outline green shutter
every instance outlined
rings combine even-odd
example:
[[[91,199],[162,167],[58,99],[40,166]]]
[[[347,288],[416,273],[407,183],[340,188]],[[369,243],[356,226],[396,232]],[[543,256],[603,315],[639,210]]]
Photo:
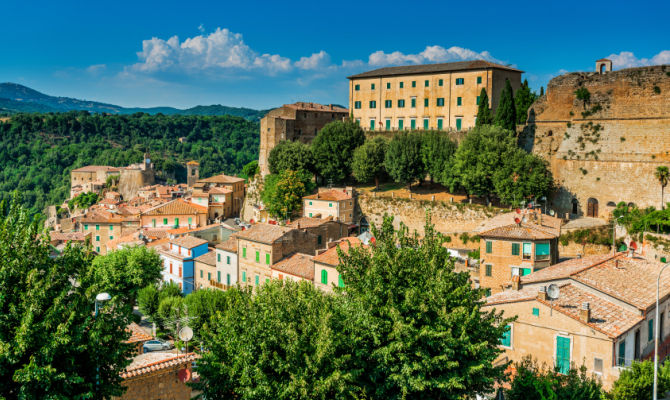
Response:
[[[443,121],[441,118],[437,120],[437,128],[438,130],[442,130],[443,128]]]
[[[567,374],[570,369],[570,338],[562,337],[557,335],[556,342],[556,364],[558,368],[558,372],[562,374]]]
[[[226,277],[226,282],[228,283],[226,283],[229,287],[231,284],[231,278],[230,274],[227,274]]]
[[[492,242],[490,241],[486,241],[486,253],[492,253]]]
[[[404,121],[401,119],[399,119],[398,122],[398,130],[403,130],[404,127],[403,126]]]
[[[246,258],[246,248],[245,246],[242,250],[243,259],[244,258]]]
[[[372,119],[370,121],[370,130],[374,131],[375,127],[375,121],[376,120]]]
[[[479,105],[480,103],[480,96],[477,96],[476,99],[476,105]]]
[[[477,78],[477,84],[481,84],[482,82],[482,77],[480,76],[478,77]]]
[[[260,262],[260,253],[261,252],[257,251],[255,253],[255,260],[257,263]]]
[[[100,241],[100,236],[96,236],[96,241]]]
[[[518,243],[512,243],[512,255],[516,256],[520,255],[520,244]]]
[[[155,228],[156,226],[156,219],[152,219],[152,227]]]
[[[255,275],[255,285],[258,286],[260,281],[258,280],[260,279],[259,275]]]
[[[178,228],[179,226],[179,218],[175,218],[174,221],[175,227]]]
[[[389,119],[388,118],[385,122],[385,127],[387,131],[390,130],[391,130],[391,120]]]
[[[355,85],[355,90],[358,91],[360,90],[360,85],[356,84],[358,85]]]
[[[539,316],[539,308],[533,308],[532,311],[532,315],[537,316]]]
[[[617,365],[620,366],[625,366],[626,363],[625,360],[626,345],[625,340],[622,340],[619,345],[619,349],[617,361]]]
[[[416,98],[411,98],[411,107],[414,108],[416,107]]]
[[[227,256],[226,258],[226,262],[229,266],[230,264],[230,256]]]
[[[373,82],[371,85],[371,89],[374,90],[375,90],[375,85]]]
[[[219,254],[217,254],[217,262],[221,262],[221,255]]]
[[[429,121],[428,119],[424,119],[423,122],[423,127],[426,131],[429,127]]]
[[[503,346],[507,347],[511,347],[511,325],[507,325],[504,333],[500,340],[500,344]]]
[[[109,238],[111,240],[115,239],[114,238],[114,237],[110,235]]]
[[[410,123],[411,125],[411,130],[415,130],[416,128],[416,121],[415,119],[411,119]]]
[[[457,97],[457,106],[461,106],[462,104],[462,97]]]
[[[317,243],[318,245],[322,244],[322,236],[320,235],[318,235],[317,239]]]
[[[655,320],[651,319],[649,320],[648,321],[648,341],[652,341],[654,338],[654,321]]]
[[[192,217],[189,217],[188,220],[188,224],[189,226],[192,225]]]
[[[221,283],[221,272],[219,271],[217,271],[217,282],[220,283]]]
[[[412,86],[413,88],[416,87],[416,81],[412,81]]]
[[[167,225],[168,224],[168,220],[169,219],[165,218],[163,220],[163,225]]]
[[[429,80],[425,80],[425,87],[429,87]]]
[[[345,287],[344,281],[343,280],[340,274],[338,277],[338,286],[342,288],[343,287]]]
[[[96,224],[96,230],[97,232],[100,228],[100,226]]]
[[[387,82],[386,87],[388,89],[392,88],[391,87],[391,83],[389,82]]]
[[[404,88],[404,82],[399,82],[399,88]]]
[[[462,126],[462,120],[461,118],[457,118],[456,121],[456,128],[457,130],[461,130]]]
[[[328,284],[328,274],[327,270],[323,269],[321,271],[321,283],[324,284]]]
[[[530,274],[531,273],[531,269],[529,268],[521,268],[520,270],[521,276],[525,276]]]
[[[438,84],[439,86],[443,86],[443,79],[439,79]]]
[[[88,224],[85,224],[84,226],[84,230],[88,230]]]
[[[485,267],[485,274],[487,277],[491,277],[492,275],[492,265],[490,264],[486,264]]]
[[[246,283],[246,271],[243,271],[242,274],[242,281]]]
[[[211,281],[211,274],[209,271],[207,275],[208,276],[208,280]]]
[[[266,264],[269,265],[270,265],[270,254],[266,254]]]
[[[113,231],[113,225],[110,225],[109,228],[110,231]]]
[[[203,270],[200,270],[200,278],[203,278]]]
[[[428,107],[429,105],[429,100],[430,99],[426,98],[424,100],[424,107]]]

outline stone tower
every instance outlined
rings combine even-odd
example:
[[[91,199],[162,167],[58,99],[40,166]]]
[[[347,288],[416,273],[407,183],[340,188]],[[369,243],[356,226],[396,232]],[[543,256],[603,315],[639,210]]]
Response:
[[[188,188],[193,188],[196,182],[199,178],[199,162],[195,161],[190,161],[188,162],[187,163],[187,184]]]
[[[603,58],[596,61],[596,72],[603,74],[607,72],[611,72],[612,70],[612,61],[608,59]]]

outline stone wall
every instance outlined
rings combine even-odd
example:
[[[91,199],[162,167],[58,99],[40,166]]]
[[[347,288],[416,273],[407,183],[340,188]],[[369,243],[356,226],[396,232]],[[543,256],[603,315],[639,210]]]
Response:
[[[572,213],[575,200],[577,215],[587,215],[589,200],[598,204],[597,217],[608,217],[612,208],[606,205],[620,202],[633,203],[641,207],[661,205],[660,186],[653,175],[657,166],[670,164],[670,65],[628,69],[603,74],[593,73],[570,73],[552,79],[547,88],[547,94],[536,101],[529,110],[529,122],[520,137],[520,143],[528,150],[545,158],[549,163],[559,189],[552,199],[551,207],[561,213]],[[576,98],[575,90],[586,87],[590,94],[590,100],[587,104]]]
[[[137,196],[139,189],[145,186],[155,184],[155,175],[153,169],[141,170],[143,169],[121,169],[119,183],[118,185],[119,191],[125,201]]]

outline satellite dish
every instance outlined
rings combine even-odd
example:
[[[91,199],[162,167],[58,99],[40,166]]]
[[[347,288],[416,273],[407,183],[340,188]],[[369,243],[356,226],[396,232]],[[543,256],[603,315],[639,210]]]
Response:
[[[522,219],[522,222],[525,223],[527,222],[527,219],[525,215]]]
[[[549,214],[553,217],[555,215],[555,211],[554,210],[550,210]]]
[[[182,341],[186,342],[190,341],[193,337],[193,332],[191,328],[187,326],[186,326],[182,328],[181,328],[178,334],[179,339]]]
[[[521,210],[518,208],[516,208],[516,213],[519,214],[521,213]]]
[[[547,289],[547,295],[551,300],[555,300],[559,298],[560,291],[559,287],[555,284],[551,284]]]
[[[516,224],[520,224],[521,222],[521,220],[517,217],[515,217],[514,221]]]
[[[180,381],[184,383],[189,381],[191,378],[191,372],[189,369],[185,368],[186,369],[180,369],[178,372],[178,377]]]

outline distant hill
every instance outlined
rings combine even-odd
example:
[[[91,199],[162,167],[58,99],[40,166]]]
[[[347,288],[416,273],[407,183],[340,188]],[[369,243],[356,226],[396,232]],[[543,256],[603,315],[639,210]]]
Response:
[[[239,116],[252,121],[258,121],[269,110],[259,110],[219,105],[197,106],[184,110],[171,107],[127,108],[111,104],[65,97],[50,96],[25,86],[14,83],[0,83],[0,113],[33,112],[62,112],[84,110],[93,113],[126,114],[141,112],[149,114],[180,115],[196,115],[217,116],[226,115]]]

